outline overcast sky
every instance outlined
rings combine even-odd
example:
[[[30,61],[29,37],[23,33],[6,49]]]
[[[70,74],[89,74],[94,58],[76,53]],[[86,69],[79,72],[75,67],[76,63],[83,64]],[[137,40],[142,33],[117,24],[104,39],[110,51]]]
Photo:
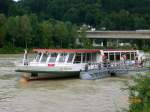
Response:
[[[20,1],[18,0],[13,0],[16,1]]]

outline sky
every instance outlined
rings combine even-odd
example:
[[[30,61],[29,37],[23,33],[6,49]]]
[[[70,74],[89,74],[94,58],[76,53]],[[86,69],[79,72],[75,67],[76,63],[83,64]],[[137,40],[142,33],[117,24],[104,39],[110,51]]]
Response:
[[[15,1],[20,1],[18,0],[12,0]]]

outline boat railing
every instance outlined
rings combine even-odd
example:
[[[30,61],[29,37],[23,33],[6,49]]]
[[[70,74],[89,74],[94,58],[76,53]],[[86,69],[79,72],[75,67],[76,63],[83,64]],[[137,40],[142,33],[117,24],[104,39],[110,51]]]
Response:
[[[29,65],[29,60],[27,59],[23,59],[23,65]]]
[[[107,68],[104,66],[104,63],[87,63],[85,66],[85,71],[97,69]]]
[[[150,58],[146,58],[143,63],[145,65],[143,66],[150,67]]]
[[[124,70],[122,69],[131,70],[137,70],[143,68],[149,67],[150,65],[150,60],[148,61],[149,60],[145,61],[139,62],[134,61],[136,62],[132,61],[134,62],[130,61],[132,62],[127,61],[123,61],[111,62],[107,62],[93,63],[87,63],[85,66],[85,71],[97,69],[97,70],[110,69],[118,69],[122,70],[120,69]]]

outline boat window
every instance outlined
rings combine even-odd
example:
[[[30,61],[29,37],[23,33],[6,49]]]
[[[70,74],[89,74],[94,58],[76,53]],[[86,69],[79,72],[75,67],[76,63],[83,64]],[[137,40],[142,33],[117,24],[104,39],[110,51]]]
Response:
[[[87,54],[87,62],[90,62],[91,60],[91,56],[88,52]]]
[[[108,53],[104,53],[105,58],[108,59]]]
[[[115,54],[117,62],[118,61],[120,60],[120,52],[116,52]]]
[[[109,53],[110,61],[114,61],[114,53],[109,52],[111,53]]]
[[[86,63],[87,61],[87,54],[85,53],[83,53],[83,63]]]
[[[127,56],[126,53],[122,52],[121,55],[121,59],[120,60],[121,60],[124,59],[122,60],[127,60]]]
[[[103,57],[102,58],[103,62],[106,62],[108,59],[108,53],[104,53]]]
[[[121,52],[121,58],[122,56],[126,58],[126,54],[123,52]]]
[[[136,51],[134,54],[134,61],[136,59],[137,55]]]
[[[93,59],[90,61],[95,62],[96,62],[96,58],[97,54],[95,53],[90,54],[93,56],[91,58]]]
[[[56,60],[58,54],[56,53],[52,53],[50,58],[49,61],[49,62],[53,62],[53,64]]]
[[[134,60],[135,59],[135,55],[134,52],[131,52],[131,60]]]
[[[69,56],[67,63],[71,63],[73,59],[74,55],[74,53],[70,53]]]
[[[92,58],[91,53],[87,53],[87,60],[85,61],[89,62],[93,61],[92,60],[91,56]]]
[[[126,55],[126,59],[129,60],[130,58],[130,52],[127,52]]]
[[[44,53],[42,57],[41,62],[46,62],[48,55],[47,53]]]
[[[35,59],[37,63],[38,61],[39,63],[40,58],[42,53],[38,53]]]
[[[74,63],[81,63],[81,53],[77,53],[75,57]]]
[[[65,62],[65,61],[67,54],[68,53],[61,53],[59,59],[58,63],[59,62]]]

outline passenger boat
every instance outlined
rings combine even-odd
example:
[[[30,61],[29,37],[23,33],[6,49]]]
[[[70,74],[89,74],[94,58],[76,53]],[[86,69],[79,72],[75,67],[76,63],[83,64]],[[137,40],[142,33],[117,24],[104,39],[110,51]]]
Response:
[[[89,64],[91,68],[96,66],[93,64],[100,64],[100,62],[103,67],[102,62],[103,64],[106,60],[110,60],[108,61],[113,62],[120,61],[122,56],[126,55],[126,60],[130,61],[134,61],[136,57],[141,58],[142,55],[141,54],[138,50],[110,50],[90,49],[33,49],[33,52],[36,52],[37,55],[36,56],[33,60],[34,61],[29,62],[27,58],[27,51],[25,51],[24,58],[22,63],[17,64],[17,67],[16,72],[21,72],[23,77],[24,77],[30,80],[35,79],[44,79],[62,77],[66,77],[77,76],[81,73],[79,72],[86,69],[86,65]]]

